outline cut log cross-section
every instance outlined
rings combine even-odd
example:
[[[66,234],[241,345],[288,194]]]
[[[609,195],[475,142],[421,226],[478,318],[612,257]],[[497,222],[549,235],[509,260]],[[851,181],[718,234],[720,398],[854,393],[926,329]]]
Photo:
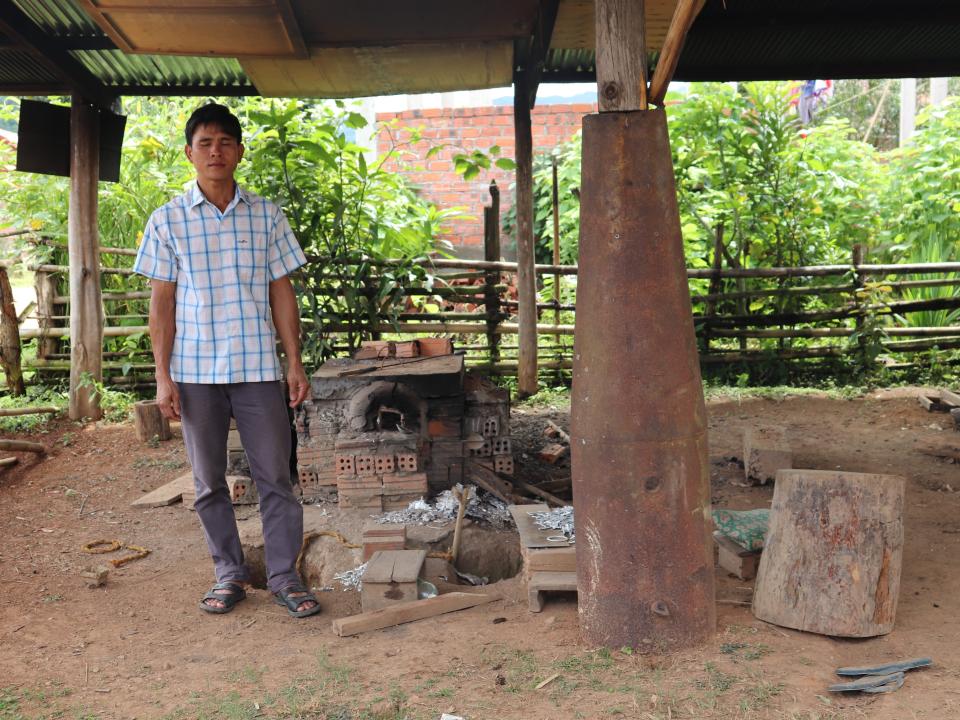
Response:
[[[753,615],[762,620],[790,628],[840,637],[870,637],[886,634],[893,629],[899,591],[903,541],[902,519],[905,479],[897,476],[793,469],[777,472],[769,529],[759,567],[753,601]]]
[[[170,440],[172,436],[168,419],[162,415],[156,400],[148,400],[135,403],[135,425],[138,438],[141,442],[149,442],[156,438],[162,441]]]

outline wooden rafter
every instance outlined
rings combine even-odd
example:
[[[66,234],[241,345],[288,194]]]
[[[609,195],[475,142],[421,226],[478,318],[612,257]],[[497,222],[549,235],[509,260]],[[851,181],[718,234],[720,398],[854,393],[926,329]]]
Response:
[[[74,90],[100,106],[109,107],[115,98],[115,94],[110,91],[88,70],[70,56],[63,46],[44,33],[12,2],[0,2],[0,31],[26,51],[30,52],[42,64],[59,77]]]
[[[559,8],[560,0],[541,0],[528,55],[526,59],[524,70],[525,75],[524,82],[529,98],[529,106],[531,110],[535,105],[536,97],[548,54]]]
[[[650,102],[659,105],[663,102],[667,89],[676,69],[684,43],[690,28],[703,6],[706,0],[678,0],[650,85],[649,96]]]

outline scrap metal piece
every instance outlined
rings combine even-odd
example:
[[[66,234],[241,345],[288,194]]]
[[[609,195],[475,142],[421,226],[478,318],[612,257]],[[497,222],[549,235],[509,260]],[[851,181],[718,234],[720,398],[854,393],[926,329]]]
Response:
[[[918,657],[880,665],[860,667],[842,667],[835,670],[836,674],[843,676],[886,675],[891,673],[900,672],[932,665],[932,659],[929,657]]]
[[[368,563],[365,563],[355,568],[334,575],[333,579],[340,582],[343,591],[357,590],[358,592],[362,590],[362,579],[363,575],[366,570]]]
[[[902,686],[904,679],[904,672],[898,672],[880,676],[869,675],[847,682],[830,685],[827,689],[831,692],[853,692],[858,691],[869,692],[887,692],[897,689]],[[879,690],[891,685],[896,685],[889,690]]]
[[[658,111],[608,112],[584,117],[579,265],[571,433],[580,623],[588,645],[641,647],[666,651],[703,643],[715,633],[714,570],[709,528],[710,512],[706,418],[665,113]],[[658,614],[651,608],[660,600],[670,614]]]

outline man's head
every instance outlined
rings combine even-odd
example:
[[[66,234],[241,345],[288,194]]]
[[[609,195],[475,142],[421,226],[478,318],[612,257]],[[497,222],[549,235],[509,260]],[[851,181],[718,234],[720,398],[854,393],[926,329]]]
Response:
[[[189,118],[185,128],[186,147],[185,152],[188,159],[194,166],[201,185],[208,183],[232,180],[234,172],[243,155],[242,134],[239,120],[224,106],[212,102],[195,110]]]
[[[185,127],[185,139],[188,146],[192,145],[194,134],[199,126],[208,125],[216,126],[225,133],[233,137],[238,145],[242,143],[242,132],[239,120],[227,107],[216,103],[209,103],[197,108],[190,116]]]

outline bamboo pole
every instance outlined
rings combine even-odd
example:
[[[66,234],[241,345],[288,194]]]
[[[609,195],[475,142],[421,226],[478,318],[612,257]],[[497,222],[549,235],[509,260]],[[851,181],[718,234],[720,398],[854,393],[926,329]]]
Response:
[[[9,417],[26,415],[31,414],[58,414],[60,409],[53,406],[47,406],[43,407],[9,408],[0,408],[0,417]]]

